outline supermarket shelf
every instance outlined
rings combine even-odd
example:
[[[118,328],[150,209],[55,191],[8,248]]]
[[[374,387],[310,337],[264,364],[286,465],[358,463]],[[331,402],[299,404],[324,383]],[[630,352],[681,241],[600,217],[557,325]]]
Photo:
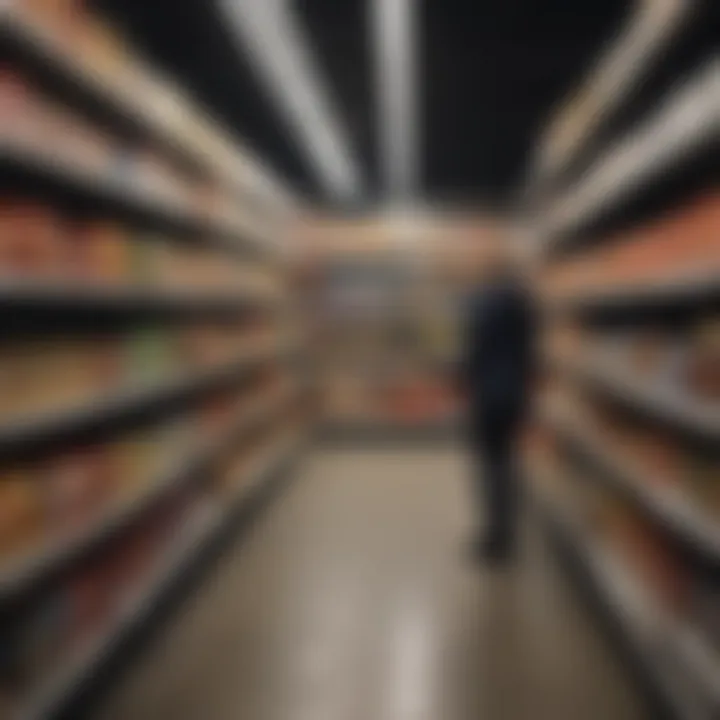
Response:
[[[113,658],[133,635],[139,631],[187,572],[202,558],[203,554],[221,534],[244,505],[249,505],[256,496],[278,476],[288,469],[305,442],[301,435],[281,444],[276,452],[265,457],[263,462],[254,467],[236,495],[225,507],[212,505],[206,508],[186,530],[183,538],[173,543],[167,557],[160,563],[152,581],[129,599],[105,633],[101,633],[91,642],[81,649],[34,693],[29,703],[16,714],[14,720],[46,720],[60,715],[92,681],[101,668]]]
[[[10,0],[0,7],[0,33],[3,39],[21,58],[63,82],[124,127],[129,127],[155,141],[184,163],[189,164],[248,197],[248,201],[262,203],[271,212],[274,206],[292,206],[292,199],[262,165],[246,151],[239,153],[235,150],[236,142],[222,136],[222,132],[212,121],[193,110],[188,102],[177,90],[157,77],[143,77],[140,82],[121,81],[100,72],[84,56],[65,47],[14,0]],[[142,68],[137,67],[135,73],[143,74]]]
[[[670,302],[674,304],[688,304],[720,299],[720,269],[710,269],[672,277],[658,279],[644,283],[613,285],[607,282],[601,290],[585,292],[555,299],[549,302],[553,308],[575,310],[609,309],[660,303],[664,305]]]
[[[674,628],[673,641],[681,666],[692,668],[697,678],[716,708],[720,711],[720,684],[718,680],[720,676],[720,654],[708,645],[696,629],[688,626],[679,626]]]
[[[184,234],[202,235],[204,241],[233,252],[267,255],[274,253],[271,245],[254,239],[246,229],[221,218],[215,218],[192,212],[187,208],[185,199],[154,190],[143,177],[120,172],[94,170],[48,149],[5,138],[0,142],[0,166],[6,174],[20,178],[22,184],[39,182],[60,195],[92,202],[94,208],[102,207],[135,221],[163,227]]]
[[[582,421],[573,421],[559,417],[554,413],[546,413],[545,418],[566,440],[574,445],[599,468],[611,484],[625,493],[641,508],[698,555],[715,566],[720,566],[720,524],[707,514],[680,490],[660,486],[641,469],[633,466],[630,460],[616,452],[612,454],[597,441],[588,429],[582,427]]]
[[[281,302],[281,294],[267,290],[249,288],[242,292],[176,292],[148,289],[131,285],[111,287],[104,285],[50,281],[44,282],[33,280],[15,280],[11,278],[0,278],[0,306],[15,313],[24,310],[45,314],[58,315],[66,313],[84,315],[123,315],[141,313],[145,316],[152,314],[192,316],[236,315],[253,308],[276,306]]]
[[[18,7],[7,4],[0,15],[3,31],[16,50],[34,63],[42,66],[106,108],[124,125],[130,125],[145,132],[180,159],[197,167],[203,167],[203,158],[188,144],[183,142],[181,138],[173,136],[167,123],[163,123],[159,116],[153,114],[148,105],[143,104],[137,94],[110,82],[96,71],[79,54],[72,54],[60,46],[50,33],[42,28]]]
[[[565,243],[569,233],[592,220],[655,176],[677,165],[686,157],[711,143],[720,119],[720,61],[711,60],[667,98],[653,118],[610,148],[605,156],[570,193],[560,199],[550,211],[545,229],[550,236],[548,248],[553,250]]]
[[[170,469],[160,473],[156,481],[139,496],[120,502],[82,529],[64,538],[56,538],[44,542],[41,547],[20,558],[11,565],[0,570],[0,607],[21,599],[40,586],[48,579],[56,576],[83,557],[116,536],[164,498],[199,476],[209,463],[221,456],[246,433],[274,417],[293,400],[294,393],[285,389],[242,410],[238,419],[226,433],[183,454],[180,460],[175,459]]]
[[[218,522],[218,513],[208,510],[196,519],[186,531],[184,537],[174,544],[168,555],[159,566],[154,579],[143,591],[130,599],[107,634],[101,635],[82,649],[75,657],[61,667],[35,695],[27,708],[23,708],[16,716],[17,720],[44,720],[53,714],[103,661],[109,657],[136,623],[149,616],[153,607],[164,590],[173,584],[198,555],[203,547],[209,540]]]
[[[618,109],[665,49],[670,45],[690,19],[692,3],[680,0],[671,2],[655,3],[640,3],[625,29],[603,54],[588,78],[574,96],[570,97],[563,110],[553,120],[541,139],[533,169],[531,186],[536,192],[557,177],[589,143],[605,119]]]
[[[25,419],[0,427],[0,458],[27,456],[43,446],[61,444],[90,433],[112,428],[123,422],[138,418],[156,409],[185,402],[251,374],[263,361],[280,351],[274,347],[249,350],[241,357],[228,365],[204,373],[181,377],[168,382],[140,387],[84,404],[70,410],[65,409]]]
[[[678,720],[713,720],[720,709],[720,688],[717,683],[718,658],[699,637],[659,611],[629,574],[593,541],[561,500],[553,498],[553,493],[539,488],[540,482],[533,482],[531,486],[534,501],[565,549],[579,565],[594,594],[608,612],[621,633],[622,637],[652,688],[654,693]],[[697,642],[688,653],[688,636]],[[676,666],[682,668],[681,674]]]
[[[614,368],[610,363],[592,362],[588,363],[566,359],[554,358],[551,362],[563,370],[604,391],[625,405],[654,417],[666,424],[677,428],[684,433],[707,442],[720,443],[720,408],[717,404],[703,403],[693,400],[669,385],[653,386],[641,377],[635,377],[622,367]]]

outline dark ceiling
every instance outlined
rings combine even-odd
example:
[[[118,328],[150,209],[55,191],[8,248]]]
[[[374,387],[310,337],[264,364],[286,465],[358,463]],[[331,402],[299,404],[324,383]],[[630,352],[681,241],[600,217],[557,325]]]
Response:
[[[468,201],[500,206],[513,197],[523,179],[534,140],[556,103],[581,79],[603,44],[619,30],[632,5],[628,0],[424,0],[416,5],[420,13],[421,164],[420,197],[433,201]],[[200,0],[96,0],[121,23],[134,41],[158,64],[175,77],[284,176],[290,185],[313,202],[328,203],[309,165],[263,87],[222,22],[213,1]],[[363,168],[368,187],[364,201],[371,203],[381,196],[368,0],[291,0],[330,84],[343,123]]]

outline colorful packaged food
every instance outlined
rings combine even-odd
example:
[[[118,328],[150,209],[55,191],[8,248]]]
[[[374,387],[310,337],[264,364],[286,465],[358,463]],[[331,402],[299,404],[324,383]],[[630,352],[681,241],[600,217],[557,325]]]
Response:
[[[164,253],[168,252],[167,243],[161,238],[146,234],[136,234],[129,245],[129,279],[132,284],[147,287],[154,287],[161,285],[161,266]]]
[[[137,330],[128,338],[126,348],[127,380],[130,385],[141,384],[159,380],[170,380],[169,375],[178,368],[173,361],[175,356],[171,340],[171,334],[158,328],[147,327]]]
[[[38,544],[45,533],[46,528],[43,501],[43,486],[31,467],[4,472],[0,477],[0,562],[4,563],[18,557]]]
[[[75,223],[72,240],[66,258],[68,273],[95,284],[118,284],[129,281],[131,263],[130,240],[118,225],[105,222],[86,221]]]
[[[48,30],[52,31],[52,35],[68,47],[72,47],[83,23],[86,19],[85,3],[81,0],[19,0],[22,10]]]
[[[4,141],[16,143],[33,147],[36,142],[42,140],[47,121],[44,111],[45,107],[35,88],[25,75],[4,64],[0,68],[0,127]]]
[[[14,199],[9,199],[0,202],[0,274],[12,278],[41,279],[56,278],[62,275],[62,260],[66,239],[63,225],[56,213],[48,207],[40,203]]]
[[[720,401],[720,318],[711,318],[700,324],[693,334],[687,360],[688,365],[686,383],[691,395],[706,402]]]
[[[44,487],[47,494],[48,518],[52,532],[61,537],[66,534],[84,528],[95,518],[99,517],[100,513],[114,495],[118,480],[106,449],[102,445],[94,448],[74,451],[50,459],[44,463]]]
[[[114,555],[118,550],[117,542],[106,547],[102,557],[93,557],[74,568],[66,581],[67,592],[69,600],[68,646],[77,649],[100,633],[108,631],[115,616],[116,600],[116,589],[113,584],[111,571]]]

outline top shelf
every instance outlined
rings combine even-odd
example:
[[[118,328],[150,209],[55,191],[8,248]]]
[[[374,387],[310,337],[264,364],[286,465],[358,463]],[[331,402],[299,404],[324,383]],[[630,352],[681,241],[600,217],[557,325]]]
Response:
[[[606,118],[618,109],[658,61],[662,54],[695,19],[694,4],[691,0],[648,0],[635,3],[635,11],[624,29],[601,56],[586,81],[555,116],[544,134],[538,147],[529,192],[537,192],[546,186],[566,168],[591,140]]]
[[[713,59],[682,84],[665,101],[653,117],[610,147],[604,156],[571,191],[559,199],[551,206],[543,224],[543,233],[547,239],[547,250],[554,251],[567,244],[574,233],[620,203],[629,195],[636,192],[644,183],[680,164],[684,158],[693,155],[712,143],[720,120],[720,61]]]
[[[169,150],[179,159],[191,164],[233,191],[265,206],[269,216],[280,208],[288,208],[293,204],[290,197],[249,152],[237,153],[237,142],[224,137],[222,131],[193,109],[181,94],[167,83],[155,78],[142,66],[130,68],[122,77],[102,71],[81,54],[72,52],[17,3],[11,0],[0,8],[0,36],[18,53],[36,66],[40,66],[90,99],[123,123],[141,131]]]

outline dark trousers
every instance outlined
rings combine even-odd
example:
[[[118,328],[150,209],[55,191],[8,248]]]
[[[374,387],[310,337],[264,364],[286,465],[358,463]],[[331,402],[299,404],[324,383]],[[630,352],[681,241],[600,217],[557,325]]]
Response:
[[[516,458],[518,439],[521,423],[521,412],[473,413],[470,430],[471,434],[470,442],[473,455],[473,483],[479,521],[484,517],[486,535],[492,542],[511,547],[515,541],[520,490],[516,469]]]

